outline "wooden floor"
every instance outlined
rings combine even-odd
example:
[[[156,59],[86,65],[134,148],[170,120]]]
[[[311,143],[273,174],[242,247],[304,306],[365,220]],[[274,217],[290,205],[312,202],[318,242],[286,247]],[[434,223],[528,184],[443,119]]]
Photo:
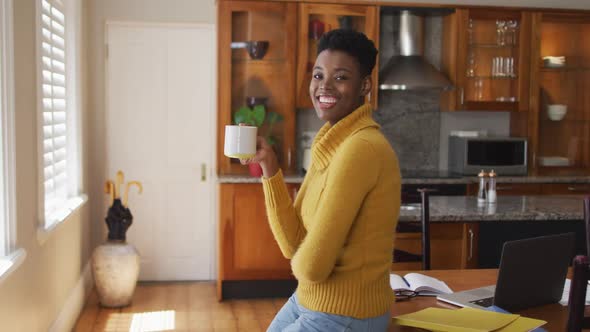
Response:
[[[217,301],[215,282],[168,282],[164,283],[138,283],[131,306],[119,309],[109,309],[100,307],[96,292],[91,294],[76,324],[74,331],[84,332],[105,331],[111,332],[126,331],[138,332],[157,331],[245,331],[253,332],[265,331],[275,315],[287,299],[266,299]]]

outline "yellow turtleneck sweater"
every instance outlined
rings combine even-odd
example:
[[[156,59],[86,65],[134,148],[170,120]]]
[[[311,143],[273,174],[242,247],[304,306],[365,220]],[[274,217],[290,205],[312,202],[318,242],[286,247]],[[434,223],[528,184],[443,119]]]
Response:
[[[290,198],[280,170],[273,177],[262,179],[269,222],[275,238],[284,256],[290,259],[293,273],[298,281],[297,298],[301,305],[311,310],[354,317],[360,319],[379,316],[390,310],[394,299],[389,280],[395,230],[399,214],[401,186],[400,173],[397,158],[389,143],[379,130],[379,126],[372,118],[371,105],[365,104],[332,126],[327,122],[317,134],[312,147],[312,162],[294,203]]]

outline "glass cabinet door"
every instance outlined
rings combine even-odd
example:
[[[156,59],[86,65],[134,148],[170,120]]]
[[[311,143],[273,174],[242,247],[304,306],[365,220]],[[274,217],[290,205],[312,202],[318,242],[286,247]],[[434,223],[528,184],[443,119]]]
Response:
[[[312,69],[317,55],[317,44],[321,36],[330,30],[339,28],[350,29],[362,32],[370,39],[376,42],[377,29],[376,14],[376,6],[370,6],[304,3],[299,6],[299,21],[298,44],[299,50],[298,54],[297,75],[297,107],[309,109],[313,108],[309,94],[309,84],[311,80]],[[376,93],[377,89],[376,70],[373,73],[373,89],[369,98],[375,108],[376,106]]]
[[[534,57],[535,74],[533,78],[535,111],[533,115],[533,123],[537,123],[534,134],[536,146],[534,158],[534,164],[539,174],[590,174],[590,47],[590,16],[575,16],[560,14],[536,14],[535,21],[539,31]]]
[[[518,110],[524,93],[528,95],[528,91],[521,91],[521,61],[522,39],[521,28],[523,21],[520,12],[497,12],[470,10],[463,25],[465,30],[461,32],[463,48],[460,46],[462,50],[459,75],[462,83],[459,89],[459,107],[468,110],[500,110],[507,111]]]
[[[229,159],[223,155],[223,144],[225,125],[236,124],[236,112],[245,108],[252,112],[257,105],[264,105],[265,115],[262,122],[258,124],[258,135],[264,137],[272,144],[284,172],[289,173],[295,169],[295,118],[294,113],[295,105],[294,90],[295,75],[296,21],[296,4],[235,1],[221,1],[219,5],[219,33],[218,120],[218,162],[220,174],[239,174],[248,172],[248,167],[241,165],[237,159]]]

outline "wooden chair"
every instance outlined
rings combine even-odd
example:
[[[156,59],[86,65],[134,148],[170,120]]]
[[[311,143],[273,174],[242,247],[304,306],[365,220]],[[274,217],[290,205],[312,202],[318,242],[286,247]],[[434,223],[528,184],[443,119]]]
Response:
[[[567,332],[577,332],[590,327],[590,317],[585,317],[585,301],[588,282],[590,279],[590,264],[589,260],[590,254],[590,197],[584,198],[584,219],[586,230],[586,241],[587,251],[586,256],[582,255],[576,256],[573,261],[573,276],[570,288],[570,293],[568,301],[568,311]]]
[[[423,188],[418,190],[421,195],[421,223],[419,229],[416,229],[416,227],[404,225],[403,231],[411,233],[420,233],[421,239],[421,254],[419,255],[398,249],[394,249],[394,262],[401,263],[421,262],[421,268],[424,270],[430,270],[431,266],[430,234],[429,211],[430,204],[429,203],[429,193],[436,191],[435,189],[427,189]],[[398,231],[403,229],[398,225]]]

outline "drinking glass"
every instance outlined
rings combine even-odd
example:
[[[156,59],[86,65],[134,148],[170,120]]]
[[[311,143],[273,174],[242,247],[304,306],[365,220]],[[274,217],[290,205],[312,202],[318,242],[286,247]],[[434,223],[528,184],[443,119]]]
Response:
[[[483,98],[483,79],[480,77],[479,77],[474,80],[474,88],[475,96],[476,100],[482,100]]]
[[[511,45],[515,45],[517,44],[518,28],[518,21],[516,20],[508,20],[506,24],[507,27],[509,31],[510,39],[510,43]]]
[[[491,74],[492,77],[496,77],[498,72],[498,66],[497,57],[493,57],[492,59]]]
[[[506,75],[510,77],[514,77],[516,76],[514,70],[514,61],[513,57],[507,57],[505,63],[506,61]]]
[[[496,30],[497,34],[496,36],[498,45],[504,45],[505,43],[505,31],[506,21],[502,20],[496,20]]]
[[[492,77],[501,77],[506,76],[506,64],[507,62],[504,57],[496,57],[492,58]]]
[[[469,50],[468,60],[468,64],[467,71],[466,75],[469,77],[474,77],[475,75],[476,68],[475,51],[472,49]]]
[[[469,19],[468,28],[468,44],[473,44],[473,38],[474,28],[474,24],[473,19]]]

